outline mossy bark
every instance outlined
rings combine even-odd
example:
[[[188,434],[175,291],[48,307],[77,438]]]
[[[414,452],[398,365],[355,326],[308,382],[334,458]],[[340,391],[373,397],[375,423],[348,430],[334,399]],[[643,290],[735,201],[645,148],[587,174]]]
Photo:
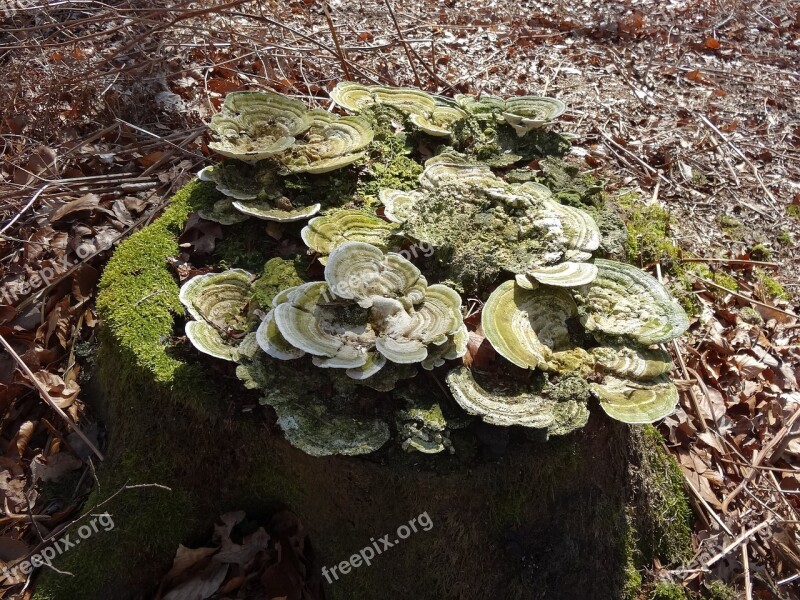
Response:
[[[215,518],[224,511],[243,509],[258,517],[287,506],[297,513],[305,525],[319,556],[319,567],[336,565],[381,537],[426,511],[434,524],[430,532],[419,531],[375,559],[372,566],[359,568],[327,587],[330,598],[352,600],[382,598],[458,599],[513,598],[604,599],[625,598],[630,588],[632,552],[629,513],[635,511],[637,532],[658,526],[649,515],[664,512],[658,505],[645,510],[632,501],[628,475],[629,457],[662,450],[645,436],[631,436],[629,427],[609,421],[596,406],[587,428],[568,436],[533,442],[523,431],[511,430],[511,442],[501,458],[491,459],[469,450],[473,435],[466,431],[455,456],[408,455],[395,447],[363,458],[312,458],[289,446],[262,413],[241,411],[249,397],[227,367],[181,346],[171,346],[176,319],[182,316],[177,284],[166,261],[178,252],[177,238],[189,213],[215,200],[213,190],[195,181],[177,195],[161,219],[122,244],[104,272],[98,306],[103,322],[97,358],[95,408],[109,429],[108,457],[98,470],[99,486],[86,504],[86,511],[125,484],[159,483],[172,490],[149,487],[122,492],[102,508],[114,517],[115,529],[99,533],[57,560],[56,567],[74,573],[74,578],[48,572],[38,580],[37,600],[133,598],[150,593],[170,565],[178,544],[205,543]],[[686,502],[671,486],[668,502]],[[663,502],[660,494],[651,494],[646,502]]]

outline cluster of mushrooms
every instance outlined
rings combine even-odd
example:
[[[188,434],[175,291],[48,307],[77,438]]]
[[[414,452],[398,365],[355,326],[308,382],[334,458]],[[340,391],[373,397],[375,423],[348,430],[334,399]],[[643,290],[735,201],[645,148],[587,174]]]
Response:
[[[203,353],[237,363],[237,374],[247,388],[261,390],[264,403],[273,407],[288,441],[313,456],[374,452],[394,436],[404,449],[432,453],[454,450],[449,434],[478,418],[491,425],[532,427],[550,435],[562,435],[587,424],[590,404],[596,401],[610,417],[628,423],[653,423],[674,411],[679,395],[668,374],[673,366],[669,354],[656,347],[682,334],[688,326],[687,315],[657,280],[632,265],[599,257],[603,237],[590,212],[560,203],[549,188],[534,180],[509,182],[489,165],[514,164],[514,154],[487,162],[454,145],[455,131],[480,130],[483,137],[527,136],[550,123],[566,109],[558,99],[528,96],[505,99],[490,96],[443,98],[417,90],[342,82],[330,93],[334,104],[353,116],[339,116],[274,93],[232,92],[209,124],[217,140],[210,146],[227,160],[200,172],[200,179],[213,182],[223,198],[200,216],[230,225],[251,217],[278,222],[307,221],[300,235],[309,253],[325,267],[322,280],[295,279],[278,291],[267,307],[252,302],[259,278],[240,268],[193,277],[182,286],[180,298],[192,318],[185,327],[188,340]],[[369,169],[378,112],[390,110],[404,135],[424,136],[438,150],[426,161],[416,190],[380,189],[374,206],[328,206],[325,197],[300,205],[285,194],[281,179],[299,172],[314,176],[351,169],[357,174]],[[497,355],[490,364],[470,365],[464,358],[471,338],[486,340]],[[448,369],[444,378],[455,402],[432,393],[429,381],[418,374],[440,367]],[[465,318],[464,298],[484,298],[479,324]],[[419,257],[407,248],[432,248],[431,256]]]

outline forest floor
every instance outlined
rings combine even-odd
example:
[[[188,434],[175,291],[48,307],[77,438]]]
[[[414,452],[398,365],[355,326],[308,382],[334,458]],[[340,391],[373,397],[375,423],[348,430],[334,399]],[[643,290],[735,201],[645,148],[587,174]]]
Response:
[[[165,9],[143,0],[9,0],[0,11],[0,334],[5,350],[0,356],[0,486],[5,498],[0,524],[0,561],[10,561],[30,553],[39,538],[70,523],[81,502],[53,508],[41,505],[38,486],[69,470],[88,469],[91,453],[64,422],[85,419],[78,358],[97,325],[92,301],[100,271],[116,243],[154,218],[174,192],[210,160],[206,123],[228,92],[243,89],[273,90],[328,108],[327,92],[341,80],[415,86],[436,93],[536,94],[560,97],[570,107],[556,127],[574,139],[572,157],[605,186],[630,221],[641,265],[668,281],[685,280],[698,310],[689,334],[671,348],[680,367],[681,409],[660,426],[666,443],[681,465],[696,512],[695,560],[679,569],[652,565],[660,575],[693,587],[707,574],[735,584],[746,597],[797,598],[800,581],[800,422],[798,323],[800,263],[800,5],[787,1],[702,0],[467,2],[340,1],[177,0]],[[0,598],[15,597],[27,580],[0,580]],[[91,442],[98,443],[95,428],[81,424]]]

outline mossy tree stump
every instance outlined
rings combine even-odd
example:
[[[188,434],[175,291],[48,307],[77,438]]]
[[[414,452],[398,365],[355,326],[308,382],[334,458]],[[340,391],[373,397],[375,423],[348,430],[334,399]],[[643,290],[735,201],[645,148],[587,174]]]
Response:
[[[178,253],[178,237],[190,213],[216,200],[214,188],[194,181],[176,195],[162,217],[121,245],[104,272],[98,306],[103,322],[97,360],[95,405],[109,432],[108,459],[98,468],[99,485],[86,505],[86,511],[124,484],[159,483],[173,489],[144,488],[123,492],[103,508],[114,516],[114,530],[95,536],[59,559],[56,566],[75,575],[69,578],[49,572],[38,581],[39,600],[134,598],[150,593],[171,564],[178,544],[202,544],[220,512],[243,509],[257,517],[287,506],[300,516],[318,553],[319,567],[334,565],[425,511],[434,524],[429,532],[420,531],[327,588],[333,599],[432,598],[635,598],[638,570],[658,554],[665,563],[682,559],[688,547],[686,503],[657,438],[609,420],[597,409],[584,430],[547,441],[532,441],[522,431],[494,429],[492,435],[511,434],[507,451],[499,459],[482,456],[468,439],[454,441],[458,452],[451,456],[407,454],[395,447],[361,458],[313,458],[288,445],[265,413],[241,411],[252,402],[230,371],[186,348],[168,347],[184,311],[178,299],[178,284],[166,261]]]

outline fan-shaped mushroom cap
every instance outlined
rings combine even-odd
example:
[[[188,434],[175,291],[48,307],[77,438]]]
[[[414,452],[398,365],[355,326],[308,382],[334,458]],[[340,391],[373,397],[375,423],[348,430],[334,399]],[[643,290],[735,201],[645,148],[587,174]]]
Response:
[[[282,195],[279,179],[276,172],[274,163],[263,161],[255,163],[247,163],[236,161],[227,161],[219,165],[204,168],[198,175],[201,180],[214,182],[218,191],[233,199],[230,206],[244,218],[251,216],[264,220],[279,222],[292,222],[307,219],[320,211],[321,203],[304,206],[294,206],[290,200]],[[214,218],[219,214],[232,223],[239,222],[216,210],[207,217],[220,222],[219,218]]]
[[[541,127],[554,120],[566,110],[566,105],[560,100],[546,97],[526,96],[521,96],[508,99],[505,103],[503,117],[516,131],[518,136],[523,136],[532,130]]]
[[[422,131],[434,137],[449,137],[452,132],[452,127],[454,123],[467,117],[467,113],[457,107],[445,106],[436,106],[430,114],[411,114],[410,121]]]
[[[337,297],[356,301],[361,307],[368,308],[373,305],[372,298],[376,297],[396,299],[403,298],[407,300],[407,304],[412,305],[422,302],[426,295],[427,282],[416,266],[396,253],[384,254],[378,247],[362,242],[345,242],[337,247],[330,255],[325,267],[325,278],[331,292]],[[460,296],[457,301],[460,307]]]
[[[249,200],[233,201],[233,207],[243,214],[268,221],[281,222],[293,222],[307,219],[318,213],[322,205],[318,203],[307,206],[292,207],[288,200],[285,202],[288,206],[284,208],[271,201]]]
[[[581,254],[590,256],[592,252],[599,248],[602,237],[598,226],[593,217],[586,211],[579,208],[563,205],[553,200],[545,200],[545,205],[551,210],[558,214],[563,228],[568,247],[572,252],[567,251],[567,258],[576,262],[585,262],[574,257]],[[526,187],[530,184],[526,184],[522,187]]]
[[[282,341],[313,356],[314,364],[321,367],[347,369],[347,374],[353,379],[366,379],[376,374],[389,361],[398,364],[424,363],[425,368],[446,358],[458,358],[466,352],[465,333],[461,313],[461,298],[455,291],[441,284],[429,286],[416,267],[400,255],[392,253],[385,255],[376,247],[362,242],[348,242],[336,248],[331,254],[325,269],[326,282],[307,283],[279,293],[273,301],[273,318],[282,339],[269,335],[270,322],[265,320],[259,341],[267,352],[280,359],[289,354]],[[430,357],[428,348],[435,348]]]
[[[305,352],[293,346],[284,338],[275,322],[273,309],[267,313],[256,331],[256,340],[261,349],[269,355],[275,358],[283,360],[288,360],[304,356]]]
[[[363,149],[373,140],[374,133],[368,121],[358,116],[340,117],[323,110],[312,110],[307,114],[312,123],[309,128],[287,153],[281,156],[285,171],[289,173],[305,172],[315,174],[325,173],[342,168],[364,157]]]
[[[591,384],[591,389],[599,397],[601,406],[610,417],[628,424],[634,424],[653,423],[669,415],[674,411],[679,399],[677,389],[668,376],[662,375],[649,381],[641,382],[622,379],[612,376],[606,376],[602,384],[596,383]]]
[[[181,288],[179,298],[189,313],[195,320],[187,322],[186,333],[191,343],[200,351],[215,357],[231,361],[236,360],[236,343],[231,334],[245,331],[247,317],[245,309],[250,299],[251,274],[243,270],[234,269],[218,273],[211,273],[194,277],[186,282]]]
[[[347,241],[357,241],[369,243],[384,251],[387,249],[389,237],[398,226],[393,223],[388,223],[378,218],[358,210],[338,210],[329,214],[312,219],[301,232],[301,237],[306,245],[312,250],[323,256],[330,254],[336,247]]]
[[[305,105],[301,102],[278,94],[255,92],[233,92],[226,96],[221,112],[214,115],[211,120],[210,128],[217,136],[219,140],[208,144],[211,149],[224,156],[247,161],[254,161],[276,155],[290,148],[295,143],[295,137],[307,129],[310,123]]]
[[[590,350],[594,362],[606,372],[621,378],[640,380],[649,380],[669,372],[675,366],[669,354],[659,349],[636,348],[621,346],[600,346]]]
[[[486,164],[471,162],[464,158],[450,152],[446,152],[428,159],[425,163],[425,168],[420,177],[420,182],[423,188],[432,190],[451,183],[456,183],[460,185],[475,185],[486,188],[503,188],[506,184],[495,175]]]
[[[352,82],[339,82],[330,93],[331,99],[338,105],[346,110],[357,113],[374,104],[388,104],[407,114],[428,114],[434,111],[436,104],[432,96],[420,90],[412,88],[392,87],[376,85],[372,86],[366,86]]]
[[[379,199],[384,207],[384,216],[390,221],[394,223],[403,223],[408,217],[414,209],[415,204],[423,197],[422,193],[414,191],[409,192],[392,189],[381,189],[379,192]]]
[[[502,98],[490,95],[483,95],[479,98],[470,94],[455,94],[454,99],[458,105],[469,114],[494,113],[500,113],[505,109],[506,103]]]
[[[486,337],[498,353],[511,362],[523,368],[534,368],[548,359],[552,352],[568,348],[570,339],[566,321],[577,314],[575,303],[566,291],[556,288],[542,288],[527,290],[515,285],[515,281],[506,281],[493,292],[485,303],[482,314],[482,324]]]
[[[510,383],[506,386],[498,384],[491,384],[487,381],[483,384],[477,382],[472,371],[462,366],[451,371],[447,377],[447,384],[459,405],[470,414],[478,415],[487,423],[502,426],[517,425],[534,428],[547,429],[549,434],[558,435],[565,434],[584,426],[588,420],[589,412],[585,402],[578,399],[560,400],[548,398],[540,392]]]
[[[533,268],[527,275],[517,275],[516,279],[518,286],[528,289],[534,289],[533,280],[541,284],[558,287],[572,288],[588,284],[596,278],[598,270],[594,264],[583,262],[564,262],[554,265]]]
[[[575,290],[580,307],[581,321],[585,328],[597,335],[624,336],[643,346],[665,342],[680,336],[688,327],[688,317],[682,308],[672,298],[667,290],[655,279],[637,267],[610,260],[598,259],[594,262],[598,268],[598,277],[591,283]]]

